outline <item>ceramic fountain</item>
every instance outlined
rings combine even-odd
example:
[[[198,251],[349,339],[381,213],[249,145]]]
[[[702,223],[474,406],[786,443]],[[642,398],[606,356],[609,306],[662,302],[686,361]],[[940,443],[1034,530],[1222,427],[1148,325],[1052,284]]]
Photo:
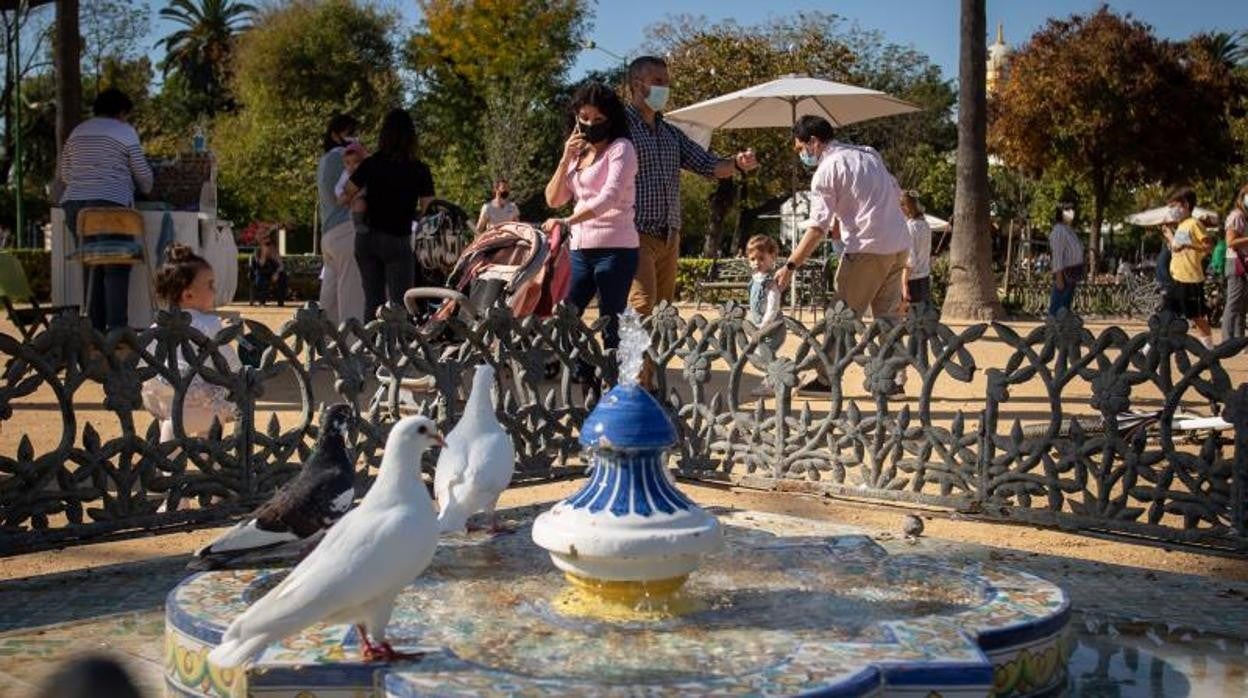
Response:
[[[170,592],[166,604],[166,684],[171,696],[249,695],[266,698],[407,698],[413,696],[469,696],[806,695],[890,697],[1051,696],[1064,689],[1070,644],[1070,606],[1064,590],[1042,579],[1003,568],[918,554],[893,555],[858,530],[833,524],[745,511],[707,513],[679,491],[665,467],[666,453],[679,436],[659,404],[635,382],[646,340],[634,317],[623,322],[622,383],[607,393],[583,425],[580,439],[592,468],[584,488],[545,512],[529,508],[506,512],[519,534],[443,540],[429,569],[400,595],[387,635],[398,651],[427,653],[421,661],[386,664],[360,661],[360,640],[351,626],[314,626],[265,648],[245,671],[225,671],[205,661],[231,620],[284,578],[286,569],[215,571],[190,576]]]

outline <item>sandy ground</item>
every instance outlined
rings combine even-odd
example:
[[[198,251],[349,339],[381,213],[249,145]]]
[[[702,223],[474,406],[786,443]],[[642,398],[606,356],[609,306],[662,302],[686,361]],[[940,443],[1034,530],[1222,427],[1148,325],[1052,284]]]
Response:
[[[1217,579],[1248,581],[1248,561],[1164,550],[1139,544],[1115,542],[1016,525],[982,523],[933,512],[927,528],[929,536],[1050,555],[1121,564],[1146,569],[1207,575]],[[859,503],[816,496],[766,492],[688,483],[686,487],[699,503],[825,519],[898,535],[904,509],[871,503]],[[190,552],[215,536],[220,529],[205,530],[69,548],[64,550],[7,558],[0,562],[0,579],[11,579]],[[960,409],[973,417],[981,408],[985,387],[984,368],[1003,367],[1013,351],[990,332],[973,347],[979,370],[970,384],[944,379],[938,383],[932,407],[934,420],[947,423]],[[55,396],[45,388],[22,402],[0,432],[0,453],[15,454],[21,436],[29,436],[37,453],[52,449],[64,435]],[[1003,411],[1003,426],[1015,418],[1028,422],[1047,421],[1053,412],[1043,388],[1036,382],[1011,390],[1010,404]],[[300,398],[294,380],[270,384],[256,422],[267,425],[269,411],[286,427],[294,423]],[[88,422],[106,439],[121,432],[115,416],[100,409],[100,391],[91,385],[80,391],[78,431]],[[576,480],[515,488],[506,493],[502,506],[554,501],[571,492]],[[1076,382],[1066,389],[1062,414],[1088,412],[1089,386]],[[292,309],[233,307],[229,309],[275,327],[291,315]],[[1248,359],[1236,358],[1227,365],[1235,385],[1248,380]],[[850,399],[865,400],[860,374],[848,376],[844,386]],[[329,396],[328,375],[320,373],[315,388],[318,396]],[[912,409],[917,405],[915,380],[906,388]],[[1022,335],[1036,323],[1010,323]],[[1103,331],[1109,324],[1088,324],[1094,334]],[[1136,405],[1161,397],[1139,394]],[[140,429],[145,429],[149,418],[136,415]],[[13,333],[7,322],[0,322],[0,332]],[[1127,332],[1140,332],[1143,326],[1123,326]],[[811,400],[814,409],[826,409],[826,404]]]

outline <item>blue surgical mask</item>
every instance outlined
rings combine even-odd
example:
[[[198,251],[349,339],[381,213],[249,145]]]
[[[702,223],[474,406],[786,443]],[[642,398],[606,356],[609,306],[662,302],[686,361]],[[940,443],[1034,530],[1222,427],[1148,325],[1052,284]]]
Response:
[[[818,156],[803,149],[799,154],[799,158],[804,166],[809,168],[813,168],[817,166],[819,162]]]
[[[656,112],[662,112],[667,104],[670,94],[670,88],[667,86],[652,85],[649,89],[645,102],[650,108]]]

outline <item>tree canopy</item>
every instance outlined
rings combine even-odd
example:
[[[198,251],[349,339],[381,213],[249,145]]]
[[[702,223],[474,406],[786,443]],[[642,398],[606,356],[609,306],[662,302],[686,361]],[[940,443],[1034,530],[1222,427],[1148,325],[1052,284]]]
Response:
[[[366,130],[376,127],[387,110],[401,104],[401,86],[390,35],[395,15],[349,0],[302,0],[260,14],[254,27],[244,35],[237,49],[233,89],[243,107],[237,112],[217,119],[213,146],[218,156],[224,215],[243,222],[262,217],[293,223],[310,223],[316,202],[315,173],[325,123],[335,112],[353,113]]]
[[[421,130],[421,142],[430,160],[438,186],[444,196],[468,206],[487,198],[491,180],[499,176],[509,179],[516,198],[522,205],[540,191],[557,160],[560,140],[561,104],[559,98],[588,25],[589,5],[585,0],[494,0],[490,2],[459,2],[455,0],[418,0],[424,19],[406,44],[406,64],[416,77],[416,114]]]
[[[1085,182],[1093,198],[1090,255],[1095,259],[1105,209],[1116,188],[1153,182],[1176,183],[1221,173],[1234,156],[1227,108],[1235,87],[1230,71],[1198,39],[1178,44],[1157,39],[1148,25],[1102,8],[1095,13],[1051,20],[1011,57],[1009,81],[991,105],[990,145],[1011,165],[1037,175],[1055,167],[1064,168]]]

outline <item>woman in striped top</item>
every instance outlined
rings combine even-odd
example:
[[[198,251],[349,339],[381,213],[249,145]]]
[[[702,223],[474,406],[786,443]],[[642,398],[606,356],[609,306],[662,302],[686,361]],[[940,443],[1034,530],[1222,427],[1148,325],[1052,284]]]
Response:
[[[130,98],[118,89],[112,88],[100,92],[93,104],[94,117],[77,126],[67,139],[58,162],[57,182],[64,187],[60,202],[65,214],[65,225],[76,242],[78,213],[83,209],[97,207],[132,207],[136,189],[145,194],[150,193],[153,183],[153,173],[144,155],[136,130],[126,122],[134,107]],[[87,309],[92,324],[97,330],[106,331],[128,326],[128,295],[130,267],[125,265],[101,266],[92,276],[91,307]]]

